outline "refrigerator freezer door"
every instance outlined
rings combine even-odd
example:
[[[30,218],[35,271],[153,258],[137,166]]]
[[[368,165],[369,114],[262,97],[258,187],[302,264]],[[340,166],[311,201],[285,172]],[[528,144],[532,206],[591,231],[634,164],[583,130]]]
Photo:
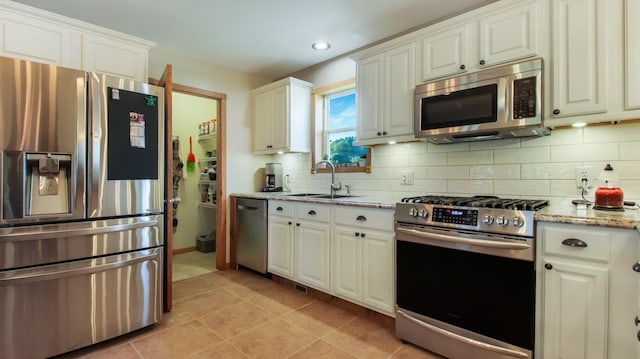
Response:
[[[114,219],[30,226],[0,228],[0,270],[19,268],[113,254],[159,246],[163,245],[163,215]]]
[[[163,259],[161,247],[136,252],[19,270],[0,271],[0,324],[0,358],[45,358],[99,342],[156,323],[162,319],[162,273]]]
[[[84,198],[85,191],[86,137],[86,72],[0,56],[0,184],[0,224],[18,224],[82,219],[85,215]],[[31,184],[42,177],[33,168],[40,169],[37,158],[48,159],[56,164],[56,168],[46,167],[49,184],[55,179],[59,184],[57,192],[39,193]],[[31,212],[28,207],[34,197],[41,199],[39,210]],[[53,202],[57,204],[42,206],[44,202]]]
[[[92,72],[89,76],[89,109],[90,115],[89,124],[88,189],[88,217],[93,218],[155,213],[163,213],[164,203],[164,88],[125,79],[116,78]]]

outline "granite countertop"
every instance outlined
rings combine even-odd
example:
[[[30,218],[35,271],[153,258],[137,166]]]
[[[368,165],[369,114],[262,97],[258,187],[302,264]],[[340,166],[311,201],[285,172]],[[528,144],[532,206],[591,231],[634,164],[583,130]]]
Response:
[[[571,199],[564,200],[552,200],[550,205],[535,213],[536,221],[598,226],[626,229],[635,229],[640,231],[640,210],[625,206],[625,211],[613,211],[595,210],[590,207],[579,209],[571,203]],[[324,204],[389,209],[393,210],[398,200],[373,196],[356,196],[333,199],[324,199],[320,198],[287,196],[287,192],[276,192],[270,193],[260,192],[252,193],[235,193],[230,196],[261,199],[278,200]]]

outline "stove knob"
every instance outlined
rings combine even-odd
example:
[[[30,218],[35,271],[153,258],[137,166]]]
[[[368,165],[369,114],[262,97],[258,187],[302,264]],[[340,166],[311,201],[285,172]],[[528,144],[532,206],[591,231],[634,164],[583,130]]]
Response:
[[[418,217],[426,218],[428,216],[428,212],[424,209],[420,209],[419,211],[418,209]]]
[[[483,223],[489,225],[491,225],[494,221],[494,217],[492,215],[488,214],[483,217]]]
[[[516,216],[514,218],[513,216],[512,222],[513,226],[518,227],[522,227],[524,224],[524,220],[522,217]]]
[[[496,223],[501,226],[507,226],[509,221],[509,219],[505,216],[500,216],[496,218]]]
[[[416,208],[412,207],[409,211],[409,215],[413,217],[417,216],[418,211],[417,210]]]

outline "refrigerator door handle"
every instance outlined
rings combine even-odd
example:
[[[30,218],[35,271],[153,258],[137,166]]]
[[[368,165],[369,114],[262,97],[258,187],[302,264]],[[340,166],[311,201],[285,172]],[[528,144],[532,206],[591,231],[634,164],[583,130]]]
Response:
[[[39,240],[51,238],[58,238],[93,235],[114,232],[118,232],[137,229],[158,226],[158,219],[137,222],[131,223],[124,223],[99,227],[87,226],[87,223],[79,223],[77,228],[54,229],[45,231],[39,230],[20,232],[16,232],[0,233],[0,241],[33,240]],[[74,226],[76,224],[70,224],[70,226]]]
[[[31,282],[39,282],[73,276],[103,272],[107,270],[129,266],[135,263],[141,262],[156,258],[160,256],[160,249],[154,249],[149,251],[145,251],[141,253],[133,253],[104,258],[93,259],[82,262],[82,266],[78,268],[68,268],[69,264],[62,264],[55,266],[48,267],[46,271],[21,275],[19,274],[9,277],[0,277],[0,286],[13,285],[21,284]],[[103,261],[106,263],[100,264],[92,263],[98,261]],[[121,257],[131,256],[132,258],[124,260]]]

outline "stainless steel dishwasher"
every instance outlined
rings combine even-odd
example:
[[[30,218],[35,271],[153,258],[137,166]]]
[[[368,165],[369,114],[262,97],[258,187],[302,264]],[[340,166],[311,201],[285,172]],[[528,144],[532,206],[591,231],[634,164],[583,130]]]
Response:
[[[265,200],[246,198],[236,198],[235,210],[236,212],[234,225],[236,241],[236,264],[252,269],[261,273],[266,273],[267,267],[267,201]]]

